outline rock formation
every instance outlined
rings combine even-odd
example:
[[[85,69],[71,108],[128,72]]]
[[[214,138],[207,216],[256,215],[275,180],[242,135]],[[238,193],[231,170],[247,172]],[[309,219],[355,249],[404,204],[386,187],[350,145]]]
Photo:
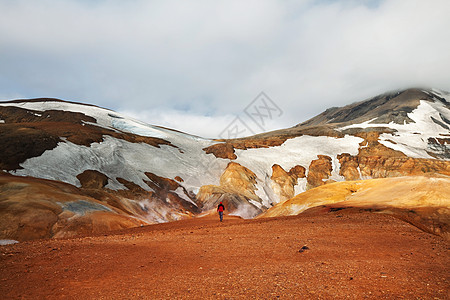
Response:
[[[261,199],[255,194],[256,176],[253,172],[237,163],[230,162],[223,173],[220,178],[220,186],[210,185],[203,186],[201,187],[197,196],[199,203],[203,210],[211,210],[216,208],[219,202],[223,202],[226,208],[226,211],[232,213],[239,213],[242,217],[249,218],[253,217],[262,211],[261,208]]]
[[[307,178],[308,186],[310,188],[319,186],[325,184],[327,179],[331,176],[331,171],[333,170],[331,162],[331,157],[323,155],[318,155],[318,159],[312,161],[310,165]]]
[[[272,188],[279,197],[281,202],[289,199],[295,196],[295,187],[298,183],[298,178],[304,178],[306,169],[303,167],[298,165],[292,168],[287,173],[279,164],[274,164],[272,167],[272,174],[271,178],[272,182]]]

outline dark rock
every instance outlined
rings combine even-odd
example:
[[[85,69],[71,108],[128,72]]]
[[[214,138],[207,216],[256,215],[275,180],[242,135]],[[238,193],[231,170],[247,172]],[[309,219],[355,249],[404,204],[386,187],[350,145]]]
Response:
[[[306,246],[304,246],[298,251],[301,253],[305,251],[311,249],[309,247],[305,245]]]

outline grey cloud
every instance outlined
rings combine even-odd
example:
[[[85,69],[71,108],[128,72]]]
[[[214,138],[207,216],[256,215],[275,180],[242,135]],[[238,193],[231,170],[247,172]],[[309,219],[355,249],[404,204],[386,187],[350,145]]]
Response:
[[[259,92],[264,91],[286,112],[268,130],[295,125],[332,106],[344,105],[388,90],[419,85],[450,90],[450,39],[446,38],[450,22],[447,13],[450,9],[450,2],[445,0],[325,1],[171,1],[31,1],[0,1],[0,97],[55,97],[92,103],[140,116],[148,121],[196,134],[214,136],[231,116],[240,114]]]

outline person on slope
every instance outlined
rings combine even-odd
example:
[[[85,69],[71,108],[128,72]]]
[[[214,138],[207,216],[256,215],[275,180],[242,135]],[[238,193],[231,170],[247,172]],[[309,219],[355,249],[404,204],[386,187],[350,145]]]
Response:
[[[223,213],[225,209],[225,208],[222,202],[221,201],[217,208],[217,212],[219,213],[220,221],[221,223],[223,220]]]

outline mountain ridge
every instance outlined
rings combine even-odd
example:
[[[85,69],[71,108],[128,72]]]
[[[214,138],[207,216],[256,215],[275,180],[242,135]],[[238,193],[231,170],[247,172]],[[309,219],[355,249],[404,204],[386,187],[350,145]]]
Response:
[[[380,95],[365,101],[326,111],[316,117],[291,128],[233,140],[219,140],[205,139],[162,127],[150,125],[115,112],[95,106],[38,98],[30,102],[0,102],[0,169],[12,175],[33,177],[64,182],[81,189],[99,201],[108,203],[145,223],[163,222],[195,216],[214,207],[221,200],[231,213],[247,218],[256,216],[266,211],[276,204],[309,190],[332,182],[437,173],[450,176],[450,133],[447,125],[450,118],[449,95],[443,92],[414,89],[392,94]],[[13,210],[3,212],[11,215]]]
[[[347,122],[355,121],[364,122],[373,118],[365,115],[369,112],[380,115],[386,118],[385,120],[379,120],[383,123],[389,123],[388,120],[400,124],[404,121],[411,121],[405,114],[410,113],[416,108],[419,100],[432,101],[436,99],[444,103],[447,107],[450,105],[446,99],[441,97],[431,90],[413,88],[409,89],[388,92],[371,98],[340,107],[335,107],[328,109],[317,116],[299,124],[293,127],[298,127],[310,125],[316,125],[324,123],[339,123],[343,125]],[[344,114],[344,116],[335,116],[337,113]],[[382,112],[377,111],[381,106]],[[356,111],[356,116],[351,114]],[[392,116],[392,121],[387,117]],[[439,93],[445,93],[449,93],[442,91]],[[363,114],[359,111],[363,109]],[[321,120],[324,116],[326,120]],[[402,113],[400,117],[398,112]],[[400,118],[396,118],[398,115]],[[366,119],[360,119],[361,117]],[[351,119],[346,118],[351,117]]]

